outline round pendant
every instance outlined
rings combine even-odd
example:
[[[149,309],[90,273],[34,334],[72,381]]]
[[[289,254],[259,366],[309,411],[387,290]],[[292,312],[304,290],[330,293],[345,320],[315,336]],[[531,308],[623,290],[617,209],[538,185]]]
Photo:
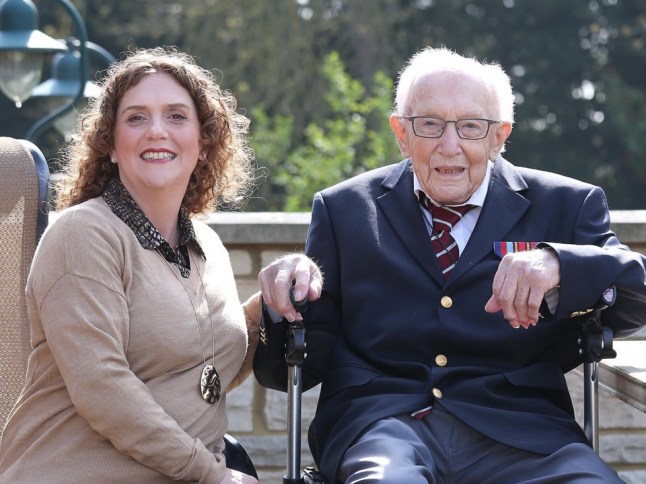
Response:
[[[221,387],[219,376],[215,368],[211,365],[206,365],[203,370],[200,381],[200,392],[204,401],[210,404],[214,404],[220,399]]]

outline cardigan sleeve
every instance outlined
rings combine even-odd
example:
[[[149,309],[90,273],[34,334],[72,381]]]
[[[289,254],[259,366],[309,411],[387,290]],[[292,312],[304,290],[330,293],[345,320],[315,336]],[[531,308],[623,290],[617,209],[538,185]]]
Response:
[[[243,383],[246,378],[251,374],[253,366],[254,357],[259,340],[259,329],[262,310],[261,293],[257,292],[248,299],[243,305],[248,336],[248,343],[246,355],[239,372],[225,390],[225,393],[228,393]]]

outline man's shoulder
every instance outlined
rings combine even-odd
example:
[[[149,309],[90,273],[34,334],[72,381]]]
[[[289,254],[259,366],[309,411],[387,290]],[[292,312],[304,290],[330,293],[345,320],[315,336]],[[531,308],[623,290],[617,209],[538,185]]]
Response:
[[[500,159],[495,162],[500,164],[501,172],[508,176],[511,170],[514,170],[522,179],[530,189],[547,189],[551,190],[561,188],[571,190],[579,190],[588,191],[596,186],[572,177],[549,171],[533,168],[515,165],[504,159]]]
[[[321,191],[322,196],[330,196],[342,193],[363,192],[379,187],[388,179],[393,179],[395,183],[405,171],[411,171],[411,164],[409,159],[396,163],[376,168],[360,174],[336,184]]]
[[[536,180],[537,182],[548,183],[551,185],[556,185],[585,188],[591,188],[595,186],[584,181],[568,176],[553,172],[530,168],[523,167],[519,169],[524,178],[531,181]]]

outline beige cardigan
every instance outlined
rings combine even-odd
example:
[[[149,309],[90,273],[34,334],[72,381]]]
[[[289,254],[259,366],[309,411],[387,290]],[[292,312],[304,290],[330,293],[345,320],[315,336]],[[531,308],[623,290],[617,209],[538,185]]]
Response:
[[[206,261],[191,243],[189,248],[192,271],[187,280],[157,252],[143,249],[131,230],[110,209],[101,197],[63,211],[57,221],[48,228],[36,252],[27,288],[33,350],[29,360],[26,385],[10,417],[0,441],[0,482],[48,483],[97,482],[161,483],[179,480],[218,484],[225,474],[222,437],[226,430],[225,395],[214,405],[205,404],[197,390],[205,357],[209,363],[215,347],[215,364],[224,389],[242,381],[249,372],[257,338],[260,305],[257,294],[244,305],[251,330],[246,327],[228,255],[216,233],[200,221],[193,221],[196,237],[206,256]]]

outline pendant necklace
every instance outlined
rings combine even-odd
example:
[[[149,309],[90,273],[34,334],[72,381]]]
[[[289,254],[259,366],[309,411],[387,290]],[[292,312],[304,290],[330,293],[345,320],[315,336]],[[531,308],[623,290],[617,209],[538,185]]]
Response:
[[[219,401],[221,394],[221,384],[218,372],[215,367],[215,342],[210,304],[204,283],[197,263],[193,264],[198,274],[201,286],[204,291],[204,297],[206,301],[211,327],[212,351],[211,363],[207,364],[204,352],[204,346],[199,317],[192,299],[186,288],[168,261],[158,249],[158,252],[166,262],[169,268],[184,290],[190,302],[194,312],[199,335],[204,367],[201,373],[198,390],[204,401],[209,404],[214,404]],[[193,263],[190,251],[188,251],[189,263]]]

